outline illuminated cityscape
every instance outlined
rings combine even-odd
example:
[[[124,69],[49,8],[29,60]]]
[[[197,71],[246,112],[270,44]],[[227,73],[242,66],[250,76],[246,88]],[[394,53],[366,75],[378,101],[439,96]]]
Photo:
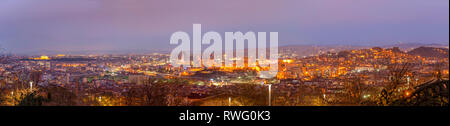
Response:
[[[416,105],[435,106],[448,105],[448,85],[449,71],[448,46],[443,48],[431,47],[419,47],[406,52],[401,50],[397,47],[389,48],[382,48],[378,47],[338,51],[325,51],[314,56],[287,56],[294,53],[282,47],[280,55],[285,56],[279,59],[279,71],[276,78],[270,79],[260,78],[257,73],[264,68],[256,67],[174,67],[168,62],[169,54],[162,53],[117,55],[66,55],[62,54],[52,55],[23,56],[7,55],[2,56],[2,62],[0,68],[1,105],[8,106],[26,105],[65,106],[270,106],[333,106],[337,105],[352,106],[403,105],[403,106]],[[425,89],[430,88],[431,92],[419,92]],[[428,84],[438,86],[424,87]],[[387,92],[391,95],[383,94]]]
[[[449,0],[373,0],[367,1],[345,0],[214,0],[147,0],[143,1],[121,0],[0,0],[0,106],[190,106],[350,106],[448,106],[449,94]],[[173,57],[180,59],[182,65],[171,62]],[[263,75],[275,75],[269,77]]]

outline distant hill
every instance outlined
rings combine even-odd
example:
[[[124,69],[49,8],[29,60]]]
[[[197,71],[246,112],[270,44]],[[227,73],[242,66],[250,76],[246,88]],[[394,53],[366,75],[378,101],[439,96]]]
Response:
[[[348,50],[355,50],[367,48],[372,48],[373,46],[356,46],[346,45],[348,46],[340,45],[334,45],[336,46],[328,45],[330,46],[322,45],[289,45],[287,46],[280,46],[279,48],[280,52],[284,53],[288,52],[290,53],[297,54],[297,56],[310,56],[319,55],[328,52],[338,52]],[[379,46],[375,46],[386,49],[390,49],[396,52],[406,52],[411,51],[420,47],[425,47],[440,48],[448,50],[449,46],[448,45],[440,44],[433,44],[413,43],[400,43],[396,44],[387,45]],[[290,50],[296,50],[294,51],[288,51]]]
[[[291,53],[301,57],[308,56],[314,56],[322,54],[328,52],[338,52],[347,50],[351,50],[360,49],[369,48],[371,47],[357,46],[339,46],[341,45],[333,46],[326,46],[308,45],[290,45],[288,46],[283,46],[279,47],[279,52],[284,53]]]
[[[74,55],[81,55],[100,54],[141,54],[160,53],[170,53],[170,52],[169,48],[164,48],[160,49],[150,49],[146,50],[144,49],[126,50],[91,50],[73,51],[64,51],[46,50],[33,51],[22,53],[19,54],[32,55],[55,55],[59,54]]]
[[[382,46],[382,48],[386,48],[399,47],[400,50],[405,51],[410,51],[417,48],[422,47],[428,47],[443,48],[447,48],[447,50],[449,46],[448,45],[438,44],[431,44],[415,43],[398,43],[400,44],[395,44]]]
[[[416,48],[408,52],[408,54],[413,55],[417,55],[423,57],[429,57],[444,58],[448,58],[449,56],[449,49],[447,48],[443,48],[427,47],[418,47],[420,48]]]

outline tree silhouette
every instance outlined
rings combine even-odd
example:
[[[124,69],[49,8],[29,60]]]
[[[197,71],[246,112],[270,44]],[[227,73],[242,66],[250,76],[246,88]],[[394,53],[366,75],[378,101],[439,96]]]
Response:
[[[392,102],[399,98],[399,96],[396,96],[396,92],[398,92],[398,87],[406,83],[406,77],[407,71],[408,73],[412,66],[412,64],[408,63],[404,63],[406,64],[393,64],[388,66],[389,83],[383,88],[381,94],[379,104],[382,105],[390,105],[391,103]]]

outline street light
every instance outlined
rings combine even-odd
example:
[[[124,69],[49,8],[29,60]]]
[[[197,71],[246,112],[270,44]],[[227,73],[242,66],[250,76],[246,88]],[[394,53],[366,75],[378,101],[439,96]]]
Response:
[[[409,88],[410,86],[410,77],[408,75],[407,80],[407,84]]]
[[[229,97],[228,102],[229,100],[229,105],[227,106],[231,106],[231,97]]]
[[[271,106],[271,85],[270,83],[268,88],[269,94],[269,106]]]
[[[33,89],[33,82],[31,80],[30,85],[30,91],[34,90]]]

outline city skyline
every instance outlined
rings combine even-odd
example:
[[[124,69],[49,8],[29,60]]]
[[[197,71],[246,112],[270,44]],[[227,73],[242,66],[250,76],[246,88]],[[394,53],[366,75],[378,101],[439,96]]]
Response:
[[[165,48],[169,47],[169,38],[172,33],[178,31],[192,31],[192,24],[197,23],[203,24],[203,32],[214,30],[220,33],[227,31],[253,31],[280,32],[280,46],[293,45],[339,45],[372,46],[389,45],[401,43],[439,44],[448,45],[449,23],[449,1],[444,0],[428,1],[413,0],[381,1],[353,1],[349,0],[339,1],[288,1],[282,2],[276,1],[240,1],[228,2],[216,1],[212,2],[200,0],[186,2],[172,1],[84,1],[65,1],[47,0],[37,1],[15,0],[0,1],[0,46],[13,53],[26,53],[45,50],[57,51],[112,50],[136,50]]]

